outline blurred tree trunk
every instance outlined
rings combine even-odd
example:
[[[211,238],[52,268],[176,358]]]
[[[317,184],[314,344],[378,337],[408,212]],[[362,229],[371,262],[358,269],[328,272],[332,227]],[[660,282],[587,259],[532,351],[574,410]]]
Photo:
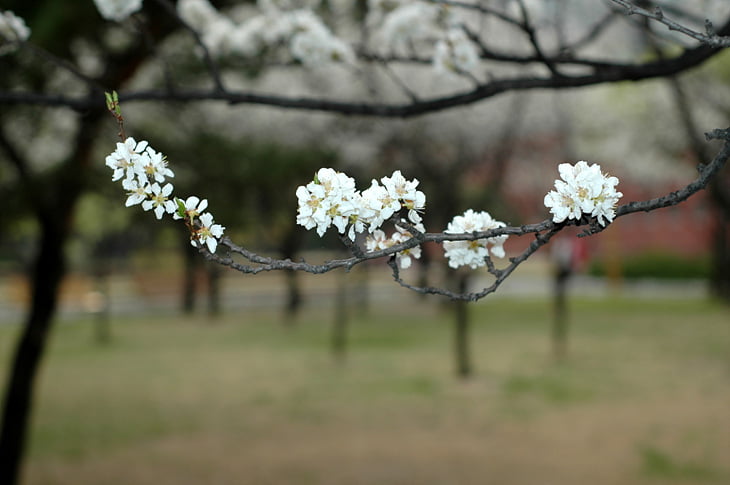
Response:
[[[727,167],[713,182],[710,187],[710,194],[716,208],[717,213],[713,235],[713,251],[710,280],[712,294],[730,304],[730,184]]]
[[[286,285],[287,295],[284,310],[285,316],[284,321],[288,324],[294,324],[302,304],[302,296],[298,272],[290,270],[285,270],[284,274],[286,281]],[[295,221],[288,229],[283,238],[279,251],[283,258],[294,260],[301,247],[303,240],[303,232],[298,229]]]
[[[567,352],[568,321],[567,308],[567,285],[571,274],[569,269],[561,268],[557,268],[554,277],[554,309],[552,333],[552,348],[553,356],[556,361],[560,361],[566,356]]]
[[[208,315],[213,318],[216,318],[220,316],[222,309],[220,289],[221,283],[221,277],[222,273],[220,265],[212,263],[207,263],[208,289]]]
[[[111,342],[110,301],[110,285],[109,280],[111,269],[106,261],[98,260],[95,266],[94,274],[95,288],[99,301],[92,302],[93,305],[99,304],[98,308],[93,308],[95,324],[95,339],[97,343],[104,345]]]
[[[730,225],[730,183],[728,183],[728,170],[726,166],[711,182],[708,191],[710,200],[715,210],[715,222],[713,230],[713,240],[711,244],[712,260],[710,279],[710,286],[712,294],[730,303],[730,238],[728,233]],[[699,136],[699,131],[690,103],[680,80],[674,76],[667,79],[672,91],[681,122],[683,126],[695,159],[699,163],[707,163],[711,160],[713,155],[708,146]]]
[[[29,312],[12,362],[3,403],[2,426],[0,433],[0,482],[4,485],[16,485],[20,478],[20,468],[25,450],[27,434],[32,406],[34,384],[52,325],[58,302],[60,284],[66,269],[64,249],[69,236],[72,217],[78,200],[85,187],[85,174],[88,168],[93,140],[97,132],[99,120],[106,110],[93,110],[82,117],[72,156],[64,163],[57,173],[57,178],[42,187],[43,193],[39,193],[39,187],[28,178],[24,178],[29,190],[41,198],[34,201],[37,218],[40,226],[40,243],[32,271],[32,293]],[[21,172],[27,169],[27,164],[14,154],[9,144],[4,141],[3,146],[11,159],[15,158]]]
[[[196,304],[197,284],[197,276],[200,260],[197,249],[190,244],[187,230],[185,235],[182,239],[184,264],[184,271],[181,291],[181,310],[183,314],[190,315],[194,312]]]
[[[730,180],[727,167],[724,167],[718,175],[711,180],[709,187],[709,199],[715,210],[715,220],[711,245],[712,261],[710,279],[710,290],[712,294],[730,304],[730,237],[729,233],[730,217]],[[708,145],[700,136],[701,131],[697,124],[692,107],[681,80],[676,75],[665,77],[672,93],[678,114],[679,120],[683,127],[689,144],[695,159],[699,163],[708,163],[713,159],[713,154]],[[654,52],[660,59],[664,59],[664,54],[652,37],[646,35],[647,42]],[[644,21],[647,31],[654,26]]]
[[[58,300],[58,291],[65,269],[65,259],[63,253],[63,246],[68,234],[62,224],[48,219],[41,226],[40,246],[33,271],[31,307],[18,345],[15,352],[4,399],[3,416],[3,425],[0,434],[0,482],[7,485],[19,483],[20,467],[25,449],[27,431],[32,405],[33,386],[51,327]]]
[[[466,378],[472,375],[473,371],[469,343],[469,302],[461,300],[453,302],[455,313],[455,328],[454,341],[455,347],[456,369],[457,375],[462,378]],[[465,293],[468,288],[468,274],[460,272],[457,276],[458,282],[458,293]]]
[[[337,272],[338,281],[336,287],[334,317],[332,332],[332,349],[333,355],[338,362],[342,362],[346,359],[347,345],[347,328],[348,324],[347,303],[347,273],[343,270]]]

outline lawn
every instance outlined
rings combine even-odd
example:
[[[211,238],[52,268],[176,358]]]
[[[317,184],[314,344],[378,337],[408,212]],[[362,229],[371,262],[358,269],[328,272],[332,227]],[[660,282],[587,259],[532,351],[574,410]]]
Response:
[[[571,337],[568,358],[557,364],[551,357],[549,343],[550,304],[546,301],[497,299],[472,306],[475,376],[465,380],[454,377],[450,313],[441,305],[424,302],[351,315],[347,357],[339,362],[329,353],[332,312],[307,310],[294,325],[283,325],[278,313],[259,311],[225,316],[214,322],[201,318],[129,318],[113,321],[113,340],[105,346],[94,342],[91,320],[61,322],[56,328],[40,380],[24,483],[29,485],[276,484],[475,484],[730,484],[730,310],[705,301],[585,300],[571,302]],[[7,362],[17,328],[0,328],[0,362]]]

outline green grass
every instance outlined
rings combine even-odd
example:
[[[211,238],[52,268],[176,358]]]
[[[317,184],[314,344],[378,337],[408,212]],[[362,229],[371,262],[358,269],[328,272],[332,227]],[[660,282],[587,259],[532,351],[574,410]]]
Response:
[[[367,316],[351,315],[345,362],[335,360],[330,351],[331,312],[306,311],[295,325],[283,325],[277,313],[255,312],[208,321],[203,318],[138,318],[112,321],[112,343],[102,346],[94,341],[91,319],[60,323],[55,329],[37,388],[37,399],[29,449],[28,484],[145,483],[483,483],[483,473],[494,474],[495,483],[531,483],[547,476],[557,483],[587,483],[582,471],[597,470],[590,483],[644,484],[672,475],[674,483],[720,483],[729,477],[730,432],[728,370],[730,366],[730,313],[726,307],[704,301],[583,300],[571,302],[569,354],[563,362],[553,362],[549,344],[550,306],[547,301],[498,299],[471,306],[474,376],[465,382],[453,376],[451,314],[440,306],[425,304],[371,310]],[[17,327],[0,327],[0,362],[8,362]]]

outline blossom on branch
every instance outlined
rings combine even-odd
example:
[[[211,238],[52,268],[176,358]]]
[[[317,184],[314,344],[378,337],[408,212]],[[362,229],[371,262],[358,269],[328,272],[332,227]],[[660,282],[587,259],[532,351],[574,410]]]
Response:
[[[365,245],[368,252],[383,250],[407,241],[413,237],[410,232],[399,225],[396,225],[396,230],[391,237],[387,237],[384,231],[377,229],[370,234],[366,239]],[[396,261],[401,269],[406,269],[412,266],[412,259],[420,259],[421,255],[421,247],[417,246],[395,253]],[[414,228],[421,232],[426,232],[422,224],[415,224]]]
[[[105,162],[108,167],[113,170],[112,181],[121,180],[122,186],[127,192],[126,206],[141,205],[145,211],[153,211],[158,220],[166,214],[171,214],[174,219],[183,219],[191,232],[191,243],[198,248],[198,243],[206,246],[211,253],[215,252],[219,239],[223,234],[225,227],[213,223],[213,216],[205,211],[208,206],[207,198],[202,200],[196,196],[191,196],[184,200],[172,197],[173,187],[171,183],[160,185],[168,178],[174,177],[173,171],[168,168],[165,156],[151,148],[146,140],[138,142],[133,138],[129,137],[121,143],[117,143],[115,151],[106,157]]]
[[[27,40],[30,35],[30,30],[21,17],[16,16],[13,12],[8,10],[0,13],[0,55],[12,52],[16,50],[19,43]]]
[[[191,240],[191,244],[197,247],[198,243],[207,245],[208,249],[211,253],[215,253],[219,239],[223,234],[225,228],[219,224],[214,224],[212,214],[206,212],[199,216],[200,226],[192,232]]]
[[[578,220],[585,214],[595,217],[602,226],[613,221],[615,214],[615,207],[623,194],[615,189],[619,181],[616,177],[609,176],[601,172],[601,167],[597,164],[589,165],[584,161],[580,161],[573,165],[566,163],[560,164],[558,168],[562,180],[555,180],[555,190],[550,191],[544,198],[544,205],[550,209],[554,222],[558,223],[570,219]]]
[[[322,168],[316,174],[314,180],[305,186],[298,187],[296,193],[299,204],[297,219],[297,223],[308,229],[316,228],[319,236],[323,236],[327,229],[332,225],[336,226],[340,234],[344,234],[351,217],[356,217],[358,206],[356,202],[359,198],[355,188],[355,181],[345,174],[329,168]]]
[[[392,176],[381,178],[382,185],[373,179],[370,187],[361,193],[356,190],[354,179],[330,168],[322,168],[316,174],[314,180],[305,186],[299,186],[296,191],[298,202],[297,223],[308,229],[316,228],[320,238],[333,224],[341,235],[347,231],[349,239],[354,241],[356,234],[362,232],[367,228],[371,233],[402,209],[407,210],[410,223],[417,224],[421,222],[421,216],[417,213],[425,208],[425,195],[416,189],[419,180],[408,180],[398,171],[393,172]]]
[[[503,244],[508,239],[507,234],[488,238],[462,241],[445,241],[443,245],[449,266],[455,268],[467,265],[473,269],[485,266],[489,253],[502,259],[505,255]],[[454,217],[444,232],[448,234],[465,234],[485,231],[506,226],[503,222],[494,220],[488,212],[476,212],[469,208],[463,215]]]
[[[142,206],[145,211],[154,210],[157,219],[161,219],[164,214],[167,213],[174,214],[176,211],[176,204],[168,197],[172,194],[173,186],[169,183],[162,187],[157,183],[155,183],[150,186],[150,190],[146,195],[148,199],[142,202]]]

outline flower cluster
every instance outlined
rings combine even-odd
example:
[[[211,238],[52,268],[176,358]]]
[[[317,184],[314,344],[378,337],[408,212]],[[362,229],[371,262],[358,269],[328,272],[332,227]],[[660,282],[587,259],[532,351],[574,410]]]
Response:
[[[451,74],[473,73],[478,67],[479,55],[477,46],[466,34],[463,27],[464,19],[457,16],[455,10],[446,6],[420,0],[370,0],[367,23],[375,32],[374,39],[387,51],[407,53],[416,45],[433,46],[432,65],[436,72]]]
[[[390,239],[387,247],[385,235],[382,231],[376,232],[381,225],[403,210],[407,211],[408,224],[414,224],[419,231],[421,220],[419,212],[425,208],[426,199],[424,193],[417,190],[418,180],[407,180],[400,171],[395,171],[391,176],[372,181],[371,186],[361,192],[356,190],[354,179],[330,168],[322,168],[316,174],[313,181],[305,186],[299,186],[296,191],[299,206],[297,218],[297,223],[308,229],[315,228],[321,237],[333,224],[341,235],[346,233],[353,242],[357,234],[366,230],[373,235],[373,242],[367,243],[372,247],[385,248],[412,237],[409,233],[401,229]],[[416,259],[420,254],[420,249],[407,252]],[[410,265],[410,259],[400,259],[406,264]]]
[[[30,29],[26,26],[25,22],[22,18],[17,16],[11,11],[0,12],[0,55],[12,52],[16,50],[19,42],[27,40],[30,35]]]
[[[580,161],[573,165],[566,163],[560,164],[558,168],[562,180],[555,180],[555,190],[550,191],[544,198],[544,205],[550,209],[554,222],[558,223],[570,219],[578,220],[585,214],[595,217],[603,227],[615,218],[615,208],[619,199],[623,194],[615,189],[619,181],[614,177],[603,174],[598,164],[589,165],[584,161]]]
[[[311,9],[311,5],[292,9],[291,2],[275,2],[271,0],[258,0],[260,14],[251,16],[242,22],[236,23],[220,13],[206,0],[180,0],[177,5],[178,13],[189,25],[201,34],[203,42],[210,51],[216,55],[239,55],[245,57],[255,57],[265,50],[287,45],[291,57],[307,66],[317,66],[337,62],[352,63],[355,57],[353,49],[334,35],[331,31]]]
[[[447,241],[443,243],[446,258],[450,267],[455,268],[468,265],[473,269],[484,266],[491,250],[492,255],[502,258],[506,255],[502,245],[508,239],[506,234],[482,239],[463,241]],[[462,234],[485,231],[506,226],[503,222],[494,220],[488,212],[476,212],[470,209],[462,215],[454,217],[444,232],[448,234]]]
[[[396,225],[396,231],[389,237],[386,236],[385,232],[380,229],[374,230],[366,239],[366,249],[370,252],[387,249],[393,246],[407,241],[413,237],[413,234],[400,225]],[[421,255],[421,249],[419,245],[396,253],[396,261],[401,269],[406,269],[410,267],[413,259],[420,259]],[[418,231],[425,232],[425,229],[421,223],[412,226]]]
[[[196,247],[200,244],[205,244],[211,252],[215,252],[219,238],[223,236],[224,227],[214,223],[212,214],[205,212],[208,204],[207,200],[192,196],[184,200],[172,198],[173,185],[166,180],[174,177],[174,173],[168,166],[164,156],[150,147],[147,141],[138,142],[129,136],[123,143],[117,143],[116,150],[106,157],[105,163],[113,171],[112,181],[121,181],[123,187],[127,192],[126,206],[141,205],[145,211],[153,211],[158,219],[169,213],[175,219],[183,219],[191,231],[191,243]]]

